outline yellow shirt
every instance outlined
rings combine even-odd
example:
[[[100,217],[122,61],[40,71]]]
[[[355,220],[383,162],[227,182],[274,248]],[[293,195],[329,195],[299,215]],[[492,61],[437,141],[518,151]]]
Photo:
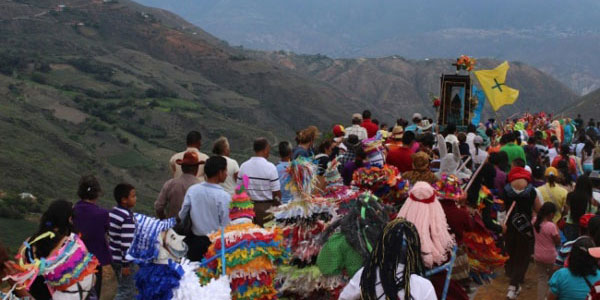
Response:
[[[537,189],[542,202],[550,202],[554,203],[557,207],[557,212],[553,218],[553,222],[556,223],[559,221],[562,215],[562,212],[566,203],[566,200],[568,192],[566,189],[556,184],[551,188],[548,183],[538,188]]]

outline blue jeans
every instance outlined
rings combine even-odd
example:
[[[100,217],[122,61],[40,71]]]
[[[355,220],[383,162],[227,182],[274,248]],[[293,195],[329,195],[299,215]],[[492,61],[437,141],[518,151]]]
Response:
[[[121,271],[124,266],[120,263],[111,263],[112,267],[115,272],[116,277],[118,285],[116,294],[114,300],[129,299],[134,299],[135,297],[136,291],[134,279],[135,271],[135,265],[130,263],[129,267],[132,273],[128,276],[122,276]]]

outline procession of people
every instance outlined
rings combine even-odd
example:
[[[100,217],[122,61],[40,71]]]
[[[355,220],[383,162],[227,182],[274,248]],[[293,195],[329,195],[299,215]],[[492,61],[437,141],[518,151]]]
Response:
[[[213,142],[211,155],[200,152],[204,141],[199,131],[188,132],[185,151],[164,159],[171,172],[152,205],[156,224],[179,223],[172,228],[185,238],[185,259],[196,263],[198,277],[203,284],[222,275],[229,276],[231,299],[469,299],[477,289],[499,276],[507,276],[506,299],[519,299],[528,269],[534,268],[538,299],[598,299],[600,246],[600,131],[595,121],[527,113],[514,119],[490,120],[477,124],[439,124],[417,112],[410,121],[399,119],[389,127],[366,110],[349,116],[350,126],[336,124],[328,128],[308,127],[298,131],[294,141],[271,141],[260,136],[253,140],[253,156],[240,164],[230,156],[233,150],[225,136]],[[115,299],[142,299],[139,268],[144,266],[129,249],[144,233],[135,213],[138,202],[135,187],[123,182],[112,189],[115,205],[109,210],[97,204],[105,189],[95,176],[82,176],[77,189],[78,202],[54,200],[40,219],[39,229],[30,236],[13,260],[0,246],[0,275],[12,288],[1,295],[3,299],[100,299],[103,273],[112,270],[118,282]],[[165,238],[159,243],[174,255]]]

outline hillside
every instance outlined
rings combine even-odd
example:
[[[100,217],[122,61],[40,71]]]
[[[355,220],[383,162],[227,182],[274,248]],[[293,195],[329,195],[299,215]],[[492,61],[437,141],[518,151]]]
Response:
[[[172,14],[126,1],[107,3],[92,1],[19,0],[0,3],[0,104],[0,131],[3,137],[0,143],[0,190],[17,192],[28,191],[47,199],[60,197],[74,200],[78,177],[86,173],[96,173],[106,191],[102,200],[105,206],[112,205],[111,189],[119,181],[126,180],[138,187],[139,209],[148,211],[162,184],[169,176],[166,164],[171,154],[184,148],[184,138],[189,130],[195,129],[203,132],[205,143],[204,151],[209,152],[210,142],[222,135],[229,137],[236,159],[248,158],[253,138],[266,135],[272,142],[291,137],[295,131],[311,123],[324,128],[360,109],[358,104],[327,84],[303,77],[271,63],[253,60]]]
[[[138,188],[138,210],[148,212],[163,182],[169,178],[166,162],[175,151],[181,151],[186,133],[193,129],[200,130],[205,138],[204,152],[209,152],[211,142],[222,134],[230,138],[234,158],[242,161],[249,157],[252,139],[265,135],[273,142],[292,138],[296,130],[312,124],[324,129],[335,123],[348,124],[350,114],[370,107],[377,117],[388,122],[410,115],[413,111],[432,112],[426,95],[439,93],[438,77],[442,70],[452,70],[447,60],[414,61],[397,58],[335,60],[321,56],[306,56],[277,52],[260,53],[232,47],[171,13],[146,7],[126,0],[115,2],[80,0],[7,0],[0,2],[0,116],[0,189],[13,193],[27,191],[47,200],[59,197],[74,200],[79,175],[90,173],[98,175],[105,190],[101,205],[112,206],[111,188],[120,181],[127,180]],[[549,111],[570,102],[573,93],[540,71],[514,62],[509,83],[522,90],[522,99],[514,110],[541,107]]]
[[[578,100],[576,104],[566,107],[564,113],[568,115],[572,115],[581,114],[583,118],[586,122],[591,118],[597,121],[600,120],[600,89],[597,90],[582,97]]]
[[[395,0],[366,1],[360,0],[290,0],[286,1],[268,0],[257,1],[229,0],[182,0],[178,1],[140,0],[144,4],[168,9],[232,44],[260,50],[283,50],[309,54],[321,53],[335,58],[374,57],[397,55],[412,59],[419,59],[439,57],[453,58],[461,54],[493,58],[499,60],[518,60],[537,67],[558,79],[580,94],[584,94],[600,87],[600,60],[596,54],[600,46],[600,2],[593,0],[570,1],[554,0],[492,0],[476,2],[469,0],[446,1],[442,0],[421,1]]]
[[[318,55],[301,55],[281,51],[277,52],[253,52],[255,57],[275,62],[298,72],[324,81],[345,92],[348,97],[358,97],[376,107],[376,111],[387,120],[394,120],[399,117],[410,118],[413,112],[420,111],[433,116],[434,111],[431,105],[430,94],[439,95],[441,73],[454,73],[453,61],[445,59],[409,60],[399,57],[347,59],[334,59]],[[505,106],[499,110],[499,115],[506,117],[518,112],[537,111],[541,108],[549,112],[555,112],[576,101],[578,97],[566,86],[539,70],[519,62],[512,62],[507,77],[507,84],[520,90],[520,98],[513,106]],[[489,69],[499,65],[500,61],[483,59],[478,61],[477,69]],[[492,115],[489,109],[486,115]],[[473,81],[477,84],[473,75]]]

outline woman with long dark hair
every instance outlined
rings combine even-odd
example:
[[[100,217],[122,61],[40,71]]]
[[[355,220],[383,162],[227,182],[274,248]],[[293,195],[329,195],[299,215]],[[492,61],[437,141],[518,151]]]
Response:
[[[579,219],[586,213],[592,213],[596,210],[592,205],[592,199],[593,195],[591,182],[588,176],[583,175],[578,178],[574,190],[567,194],[567,204],[569,208],[569,213],[567,216],[566,225],[564,229],[564,234],[568,242],[575,239],[580,235],[579,224]]]
[[[598,260],[590,255],[589,249],[595,247],[593,240],[587,236],[582,236],[573,244],[569,259],[569,264],[567,268],[562,268],[554,273],[548,283],[550,291],[547,297],[548,300],[565,299],[585,299],[590,290],[590,286],[600,279],[600,273],[598,270]]]
[[[74,231],[71,224],[72,216],[72,203],[64,200],[57,200],[51,203],[42,216],[38,230],[24,245],[20,250],[17,258],[22,269],[17,273],[10,275],[9,279],[28,288],[32,296],[36,299],[76,299],[83,300],[94,294],[94,284],[96,269],[99,263],[97,259],[88,251],[83,242]]]
[[[590,140],[586,140],[582,151],[582,155],[581,159],[584,173],[585,172],[590,172],[594,170],[593,166],[593,162],[595,154],[594,143]]]
[[[40,236],[50,231],[54,233],[54,237],[43,238],[36,242],[32,247],[27,250],[27,257],[37,258],[38,259],[47,257],[62,241],[74,231],[72,223],[72,203],[65,200],[56,200],[50,204],[48,208],[41,217],[37,232],[28,239],[29,242],[36,240]],[[52,299],[50,292],[44,283],[44,279],[40,274],[34,282],[30,289],[31,294],[36,300],[48,299]]]
[[[568,164],[567,161],[562,160],[557,163],[556,169],[560,172],[561,178],[560,184],[562,184],[569,192],[573,191],[574,186],[575,182],[573,178],[574,178],[569,172]]]
[[[400,218],[394,220],[387,224],[370,257],[363,268],[357,271],[340,295],[339,299],[345,300],[350,299],[363,299],[367,300],[378,299],[436,299],[435,291],[431,282],[423,277],[425,269],[421,254],[420,239],[416,228],[412,223]]]

